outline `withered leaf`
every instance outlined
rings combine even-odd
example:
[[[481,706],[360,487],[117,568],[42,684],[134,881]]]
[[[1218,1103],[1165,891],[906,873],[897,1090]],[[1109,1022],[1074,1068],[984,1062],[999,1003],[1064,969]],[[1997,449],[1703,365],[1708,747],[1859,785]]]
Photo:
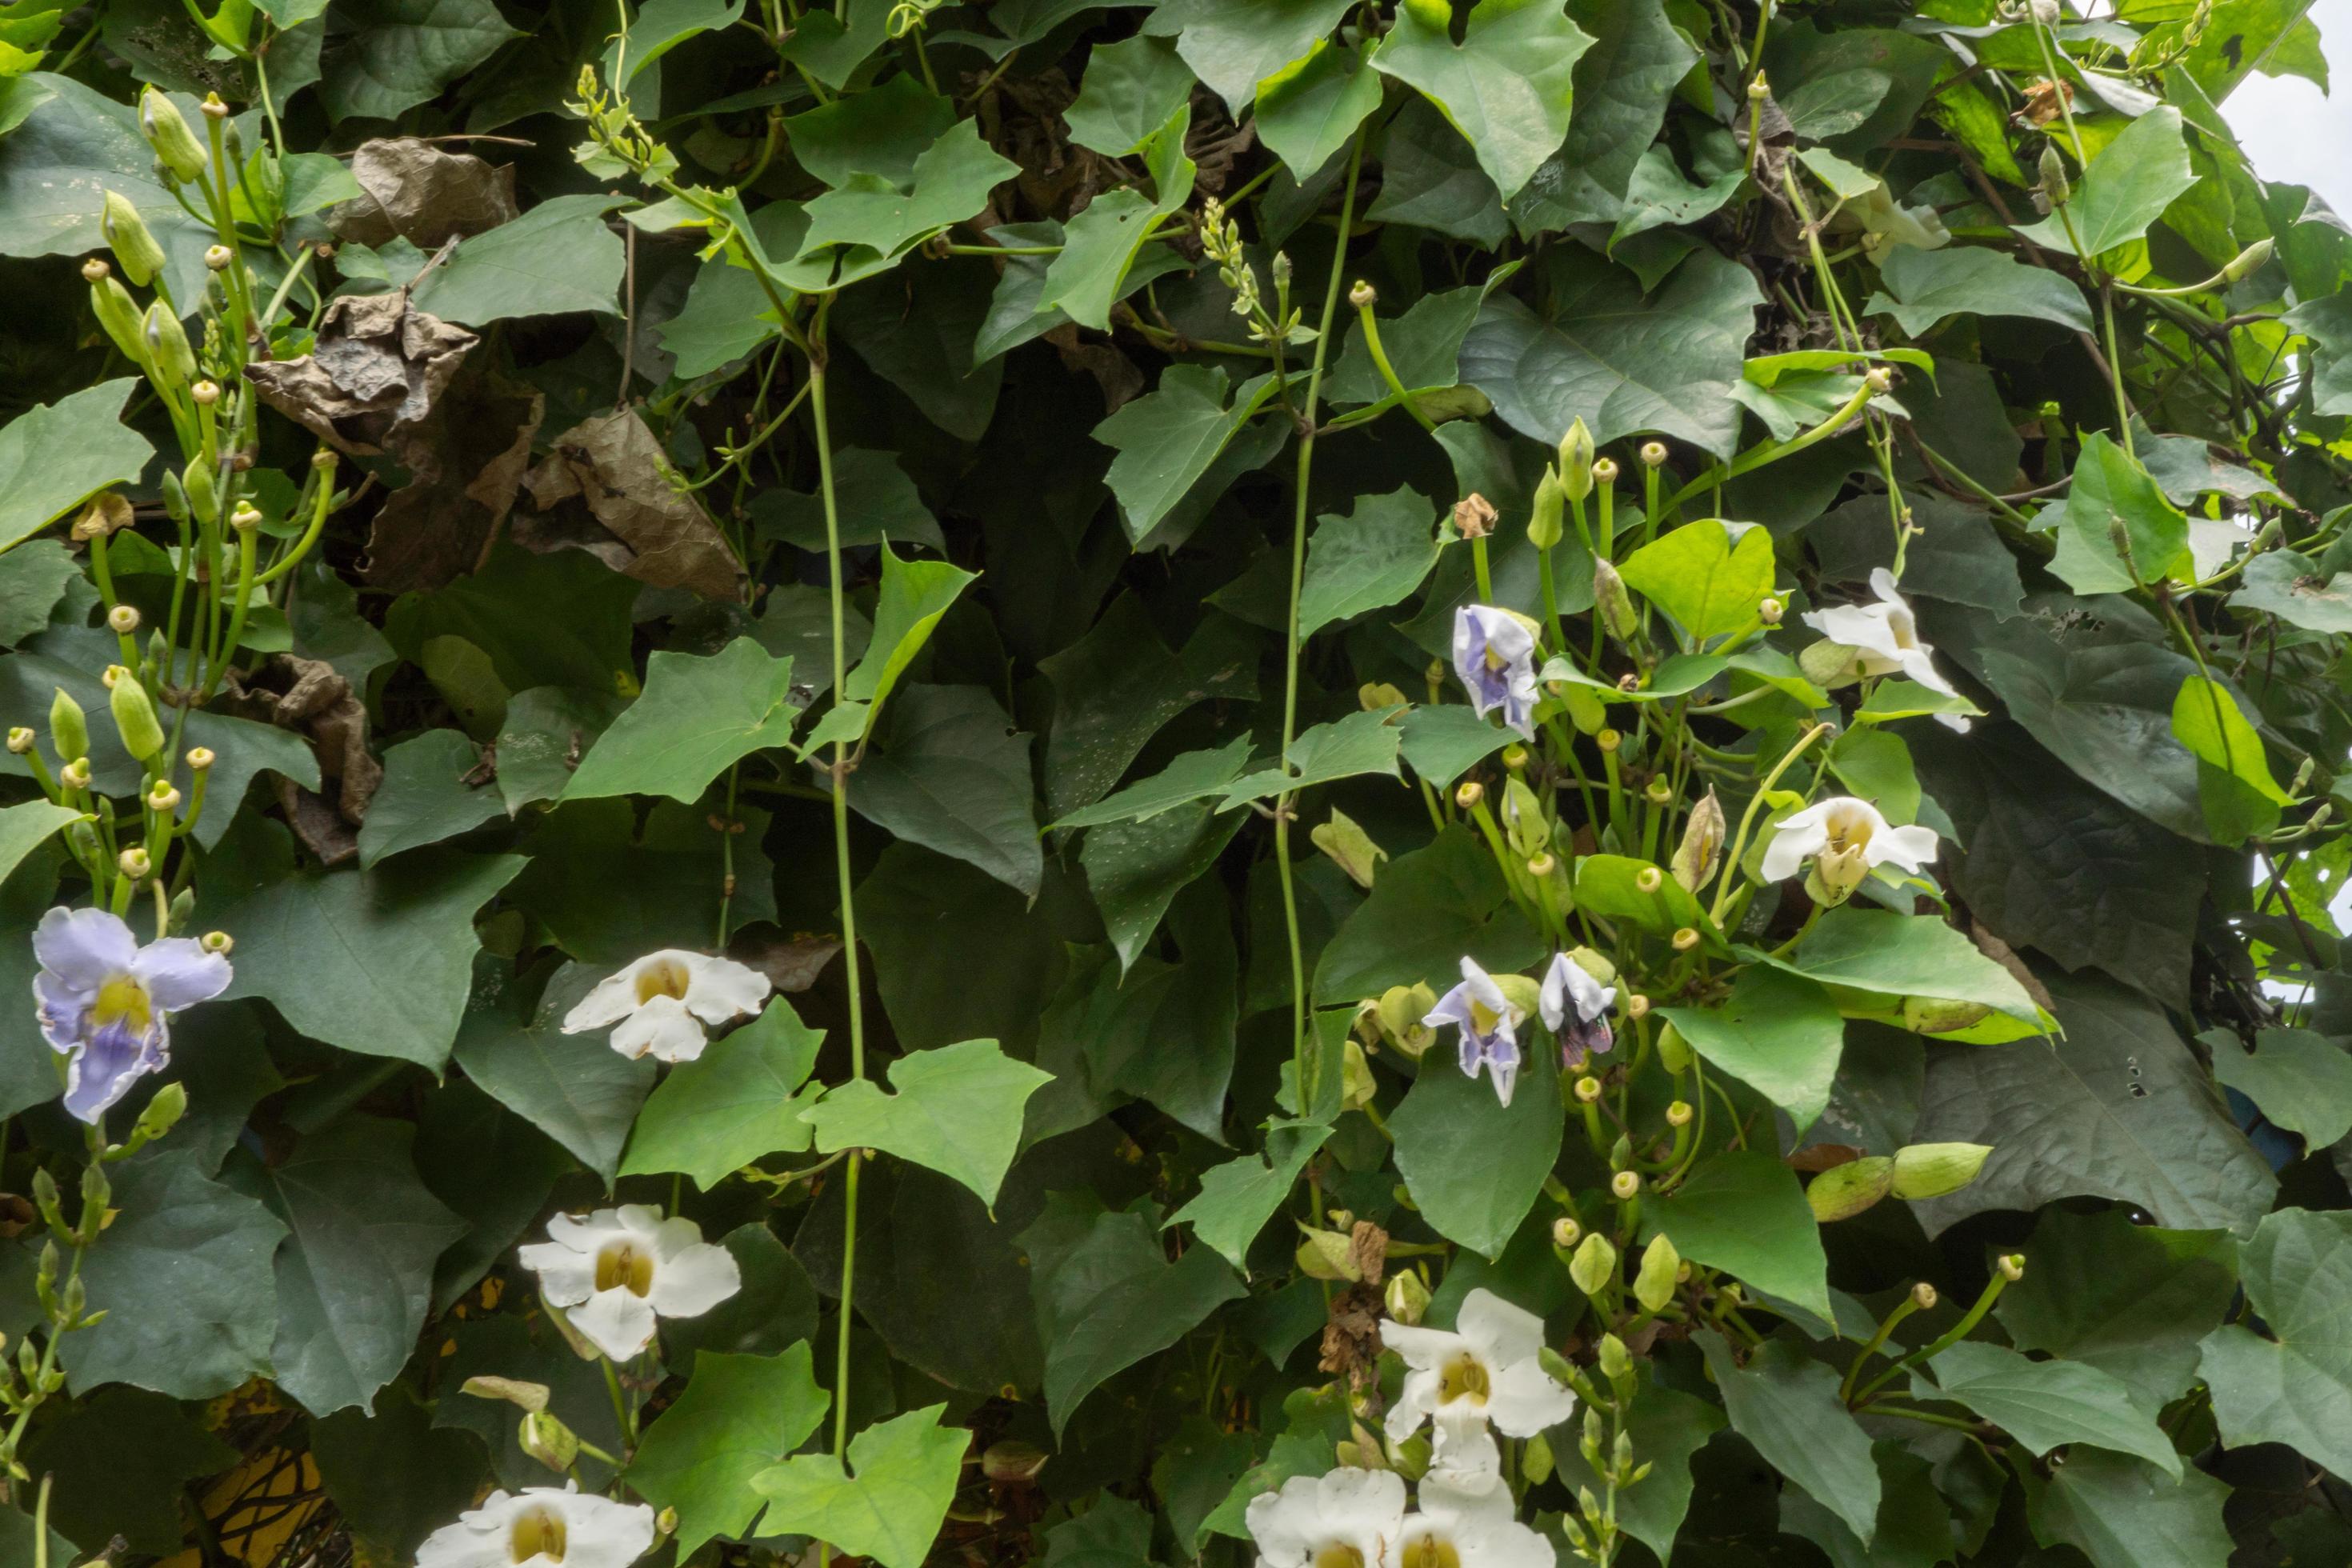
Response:
[[[430,254],[449,239],[479,234],[519,216],[513,167],[492,165],[471,154],[448,153],[421,139],[403,137],[365,141],[352,156],[351,172],[365,195],[338,205],[329,216],[329,223],[340,238],[378,247],[397,236]]]
[[[426,424],[408,435],[403,456],[413,480],[388,497],[371,527],[364,574],[371,585],[394,592],[430,591],[479,568],[519,493],[545,408],[542,393],[484,368],[469,364],[445,393]]]
[[[326,662],[280,653],[241,679],[233,674],[215,707],[307,734],[319,762],[324,793],[314,793],[289,781],[279,780],[279,804],[299,840],[326,865],[335,865],[357,854],[356,832],[383,776],[383,768],[368,748],[368,719],[364,704],[341,675]]]
[[[244,373],[268,403],[340,449],[358,457],[389,456],[413,468],[405,438],[425,424],[469,350],[479,341],[475,333],[411,308],[404,293],[338,298],[323,315],[312,353],[296,359],[249,363]]]
[[[596,555],[617,570],[655,587],[684,587],[707,598],[732,602],[740,600],[740,567],[734,552],[692,496],[677,489],[657,440],[635,410],[626,408],[581,423],[556,439],[553,451],[523,479],[537,512],[515,519],[516,542],[539,552],[577,547]]]

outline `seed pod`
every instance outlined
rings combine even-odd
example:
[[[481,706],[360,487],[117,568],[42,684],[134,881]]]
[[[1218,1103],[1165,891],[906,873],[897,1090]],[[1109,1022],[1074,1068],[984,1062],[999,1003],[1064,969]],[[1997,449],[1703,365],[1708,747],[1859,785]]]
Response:
[[[1892,1190],[1895,1196],[1908,1201],[1943,1196],[1964,1188],[1976,1179],[1991,1151],[1990,1146],[1967,1142],[1944,1142],[1906,1146],[1898,1150],[1893,1160]]]
[[[1853,1216],[1870,1208],[1888,1194],[1894,1179],[1895,1161],[1888,1156],[1873,1156],[1849,1162],[1819,1173],[1806,1188],[1806,1199],[1818,1222],[1826,1224]]]
[[[1593,584],[1597,607],[1609,632],[1621,642],[1630,640],[1638,629],[1638,618],[1623,579],[1612,563],[1605,560],[1596,560],[1593,564]]]

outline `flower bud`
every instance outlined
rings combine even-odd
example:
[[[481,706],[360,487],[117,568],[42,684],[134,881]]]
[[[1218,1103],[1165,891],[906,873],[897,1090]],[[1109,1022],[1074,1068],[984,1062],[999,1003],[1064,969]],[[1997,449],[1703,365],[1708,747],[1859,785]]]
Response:
[[[1630,1018],[1638,1020],[1647,1016],[1652,1007],[1651,1000],[1645,994],[1634,993],[1626,998],[1627,1014]]]
[[[1484,799],[1485,794],[1484,786],[1475,780],[1465,780],[1455,789],[1454,797],[1457,807],[1465,810],[1473,809]]]
[[[1604,1375],[1614,1384],[1633,1375],[1633,1366],[1630,1352],[1620,1338],[1614,1333],[1602,1333],[1597,1347],[1597,1364]]]
[[[1384,1306],[1389,1319],[1407,1326],[1416,1326],[1422,1321],[1431,1299],[1431,1292],[1417,1269],[1405,1268],[1391,1276],[1385,1287]]]
[[[126,750],[132,758],[144,763],[162,751],[167,740],[143,686],[126,670],[114,683],[109,700],[114,721]]]
[[[142,1112],[135,1125],[134,1139],[141,1142],[152,1142],[168,1133],[184,1115],[189,1100],[184,1084],[175,1080],[160,1088]]]
[[[2221,275],[2224,284],[2235,284],[2251,276],[2269,260],[2274,249],[2274,239],[2265,236],[2244,248],[2225,266]]]
[[[1892,389],[1893,374],[1885,366],[1874,366],[1864,375],[1864,384],[1870,395],[1874,396],[1884,395]]]
[[[1549,847],[1550,828],[1541,799],[1519,776],[1512,775],[1506,782],[1501,804],[1504,828],[1508,843],[1523,859]]]
[[[1616,567],[1606,559],[1595,559],[1592,571],[1596,605],[1607,630],[1621,642],[1630,640],[1638,629],[1639,622],[1628,589]]]
[[[1780,625],[1785,614],[1785,605],[1780,598],[1768,596],[1759,601],[1758,610],[1759,620],[1764,625],[1769,626]]]
[[[140,312],[135,301],[120,280],[111,276],[104,262],[92,258],[83,268],[90,282],[89,296],[93,314],[119,351],[136,365],[146,365],[145,348],[140,327]],[[89,277],[93,267],[97,269],[96,277]]]
[[[1368,281],[1360,279],[1351,286],[1348,297],[1350,307],[1360,310],[1370,309],[1377,303],[1378,298],[1377,290]]]
[[[1747,96],[1751,102],[1760,102],[1769,97],[1769,89],[1766,74],[1760,68],[1751,80],[1746,90]]]
[[[2053,207],[2065,205],[2071,196],[2071,188],[2063,161],[2053,142],[2046,142],[2038,163],[2042,193]]]
[[[1910,1293],[1915,1308],[1920,1310],[1932,1310],[1938,1303],[1939,1294],[1931,1283],[1923,1280],[1916,1283]]]
[[[1654,469],[1662,467],[1667,459],[1668,450],[1663,442],[1653,440],[1643,444],[1638,450],[1638,457],[1646,467]]]
[[[1564,535],[1563,523],[1566,492],[1557,474],[1548,468],[1538,481],[1528,527],[1528,541],[1538,549],[1549,549],[1559,545]]]
[[[1895,1196],[1907,1201],[1938,1197],[1961,1190],[1976,1179],[1991,1151],[1990,1146],[1967,1142],[1943,1142],[1906,1146],[1898,1150],[1893,1159],[1892,1190]]]
[[[1999,1272],[2008,1283],[2016,1283],[2021,1280],[2024,1272],[2025,1259],[2022,1254],[2010,1254],[2000,1258],[1997,1262]]]
[[[180,472],[180,485],[190,512],[198,520],[208,526],[219,520],[219,508],[217,484],[211,466],[198,458]]]
[[[120,193],[109,190],[104,195],[100,216],[101,233],[125,277],[135,286],[145,288],[165,266],[165,257],[132,202]]]
[[[26,755],[32,752],[36,742],[35,733],[28,726],[16,726],[7,731],[6,746],[10,754]]]
[[[1671,861],[1671,871],[1677,884],[1695,894],[1707,883],[1717,868],[1725,842],[1727,820],[1717,797],[1712,789],[1692,808],[1681,840]]]
[[[1572,1216],[1561,1215],[1553,1222],[1551,1236],[1553,1244],[1557,1247],[1567,1249],[1576,1247],[1582,1236],[1581,1226]]]
[[[1418,1058],[1433,1042],[1435,1031],[1421,1021],[1436,1004],[1435,992],[1424,983],[1408,986],[1392,986],[1375,1003],[1375,1016],[1381,1037],[1411,1058]]]
[[[1611,1180],[1610,1186],[1612,1196],[1621,1202],[1629,1201],[1637,1196],[1641,1189],[1641,1179],[1637,1172],[1630,1170],[1615,1172]]]
[[[147,850],[138,846],[121,851],[117,858],[118,867],[122,875],[135,881],[145,879],[152,869],[151,858]]]
[[[1523,974],[1513,973],[1498,973],[1490,976],[1496,986],[1511,1004],[1524,1014],[1533,1016],[1539,1009],[1540,986],[1537,980]]]
[[[1595,732],[1593,738],[1597,746],[1604,752],[1613,752],[1620,749],[1622,740],[1622,734],[1613,728],[1604,728]]]
[[[228,933],[219,931],[206,932],[200,940],[200,944],[206,952],[225,956],[234,950],[234,940]]]
[[[208,92],[205,98],[200,104],[200,110],[206,118],[216,121],[225,121],[228,119],[231,111],[218,92]]]
[[[198,364],[184,329],[173,310],[160,300],[152,303],[142,317],[141,332],[148,363],[172,387],[184,386],[195,378]]]
[[[229,520],[231,526],[240,533],[247,532],[259,526],[264,515],[248,501],[240,500],[232,510]]]
[[[186,764],[194,772],[202,773],[214,765],[215,754],[210,748],[199,746],[190,749],[185,754]]]
[[[1465,540],[1487,537],[1498,518],[1496,508],[1482,495],[1475,491],[1455,503],[1451,513],[1458,535]]]
[[[139,131],[163,166],[180,182],[194,182],[205,173],[208,161],[205,150],[169,97],[152,84],[143,90],[138,108]]]
[[[127,636],[136,632],[141,625],[141,618],[138,610],[128,605],[118,605],[108,612],[107,620],[110,629],[121,636]]]
[[[1663,773],[1653,777],[1643,789],[1643,798],[1652,805],[1662,806],[1668,805],[1674,798],[1673,785]]]
[[[192,400],[200,406],[211,406],[217,402],[221,395],[219,385],[210,379],[200,379],[191,384],[190,393]]]
[[[1663,1232],[1650,1242],[1644,1252],[1633,1286],[1634,1298],[1645,1310],[1655,1313],[1672,1300],[1683,1261],[1674,1244]]]
[[[148,808],[161,815],[168,816],[177,810],[183,797],[181,792],[165,778],[158,778],[152,784],[145,798]]]
[[[59,770],[59,782],[71,789],[87,790],[92,783],[92,768],[88,756],[82,756],[67,763]],[[79,828],[81,837],[94,844],[95,838],[86,823],[68,824],[68,832],[70,837]]]
[[[1613,1246],[1604,1235],[1595,1232],[1585,1237],[1570,1264],[1570,1279],[1590,1298],[1601,1295],[1617,1273],[1618,1256]]]
[[[1664,1112],[1665,1120],[1670,1126],[1678,1129],[1691,1124],[1695,1115],[1695,1108],[1687,1101],[1677,1100],[1669,1104]]]
[[[1870,1208],[1888,1194],[1894,1178],[1895,1160],[1882,1155],[1854,1160],[1818,1173],[1805,1190],[1806,1199],[1817,1220],[1825,1224],[1851,1217]]]
[[[85,713],[79,705],[61,688],[57,688],[49,715],[49,726],[54,749],[60,759],[78,759],[85,756],[89,749],[89,740]]]
[[[1910,1032],[1926,1035],[1948,1034],[1970,1027],[1990,1015],[1991,1008],[1986,1004],[1907,995],[1902,1005],[1902,1026]]]
[[[1592,464],[1591,474],[1597,485],[1607,486],[1613,483],[1619,473],[1619,465],[1612,458],[1602,456]]]
[[[1590,495],[1593,487],[1594,441],[1583,420],[1579,416],[1573,420],[1558,447],[1558,479],[1568,500],[1580,501]]]
[[[563,1422],[551,1413],[543,1411],[525,1413],[520,1422],[518,1444],[525,1454],[557,1472],[567,1471],[576,1459],[579,1450],[579,1439]]]

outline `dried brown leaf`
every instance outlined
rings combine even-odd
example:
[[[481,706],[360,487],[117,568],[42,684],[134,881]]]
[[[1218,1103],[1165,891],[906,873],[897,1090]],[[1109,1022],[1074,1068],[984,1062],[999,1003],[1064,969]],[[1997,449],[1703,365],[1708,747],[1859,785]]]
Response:
[[[537,511],[515,519],[514,539],[533,551],[582,548],[640,581],[657,587],[682,587],[716,601],[740,601],[740,566],[732,550],[691,495],[679,489],[656,438],[633,408],[582,422],[556,439],[553,451],[523,479]]]
[[[410,454],[414,434],[426,425],[439,398],[478,339],[474,333],[410,307],[404,293],[339,298],[327,308],[311,353],[295,359],[250,363],[244,373],[268,404],[342,451],[359,457],[389,456],[415,470]]]
[[[494,166],[469,153],[451,153],[420,139],[404,137],[365,141],[352,156],[351,172],[365,195],[338,205],[329,216],[329,224],[340,238],[378,247],[397,236],[430,253],[450,239],[480,234],[519,216],[512,166]]]

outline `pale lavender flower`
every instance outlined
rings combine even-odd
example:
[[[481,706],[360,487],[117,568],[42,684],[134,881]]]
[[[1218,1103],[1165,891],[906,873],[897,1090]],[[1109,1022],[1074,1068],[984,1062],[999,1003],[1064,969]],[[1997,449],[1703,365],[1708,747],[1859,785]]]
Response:
[[[161,1069],[168,1060],[170,1016],[223,993],[233,977],[228,960],[186,937],[161,940],[142,948],[123,920],[104,910],[54,908],[46,912],[33,935],[39,969],[33,984],[40,1028],[53,1049],[69,1058],[65,1107],[73,1116],[94,1125],[141,1076]]]
[[[1506,725],[1532,740],[1538,686],[1533,659],[1536,645],[1534,630],[1527,620],[1506,610],[1473,604],[1457,609],[1454,635],[1454,666],[1481,718],[1500,707]]]
[[[1488,1069],[1500,1104],[1509,1106],[1522,1058],[1515,1029],[1527,1017],[1527,1010],[1511,1001],[1491,975],[1472,958],[1461,960],[1462,982],[1442,996],[1422,1021],[1431,1028],[1451,1024],[1459,1027],[1459,1062],[1465,1075],[1475,1079],[1482,1066]]]
[[[1557,954],[1541,983],[1539,1010],[1544,1022],[1559,1040],[1563,1072],[1579,1068],[1592,1052],[1607,1052],[1613,1047],[1613,1036],[1607,1016],[1616,995],[1615,987],[1602,984],[1566,952]]]

